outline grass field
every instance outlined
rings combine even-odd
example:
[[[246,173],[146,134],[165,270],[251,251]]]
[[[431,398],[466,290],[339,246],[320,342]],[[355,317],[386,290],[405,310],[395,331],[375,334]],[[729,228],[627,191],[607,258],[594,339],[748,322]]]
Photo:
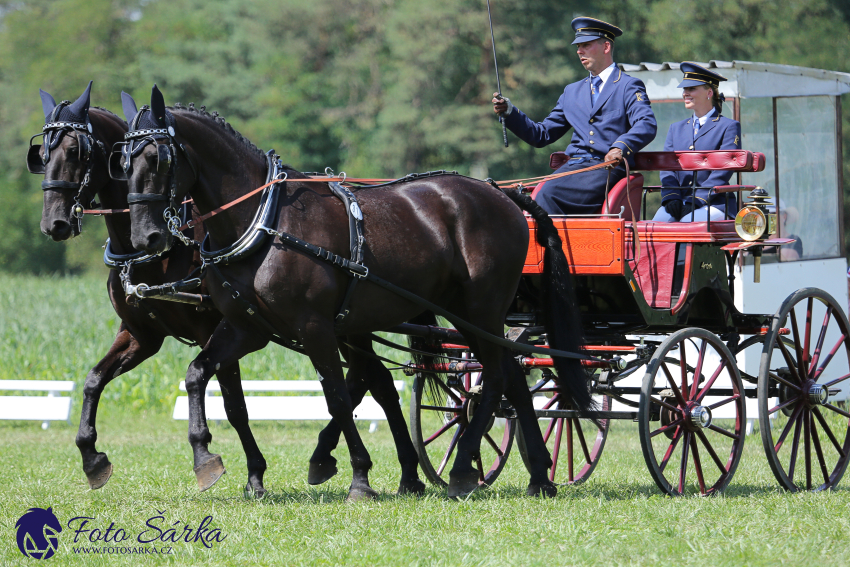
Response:
[[[260,502],[242,497],[246,464],[235,432],[226,424],[212,424],[212,450],[221,454],[230,471],[209,492],[197,493],[185,423],[172,421],[169,416],[186,365],[196,351],[169,340],[162,355],[110,384],[99,414],[99,449],[108,453],[116,469],[104,489],[88,491],[74,440],[80,402],[76,400],[71,424],[57,423],[44,432],[37,422],[0,422],[0,564],[28,565],[15,544],[15,522],[28,508],[52,506],[64,529],[57,554],[49,560],[56,565],[172,564],[177,565],[666,565],[676,562],[707,565],[850,565],[850,476],[834,492],[823,494],[789,494],[779,490],[766,463],[758,436],[748,437],[742,462],[730,488],[721,497],[671,499],[660,495],[645,469],[634,424],[615,423],[600,464],[588,484],[561,489],[556,499],[538,500],[524,496],[527,473],[516,453],[494,486],[461,502],[449,501],[444,490],[429,487],[424,498],[394,496],[399,471],[387,425],[374,434],[362,433],[375,463],[371,479],[381,496],[377,502],[346,504],[344,500],[350,476],[345,447],[337,450],[341,474],[319,489],[306,485],[306,466],[321,424],[311,423],[257,423],[252,426],[269,465],[265,482],[270,494]],[[117,327],[100,278],[44,279],[0,276],[0,378],[73,379],[81,386],[86,372],[107,348]],[[168,555],[75,554],[74,547],[138,547],[137,533],[157,533],[145,525],[149,519],[164,531],[172,525],[197,527],[208,515],[225,539],[208,549],[199,542],[166,544],[174,551]],[[310,368],[277,350],[256,354],[244,362],[246,377],[307,378]],[[123,530],[133,538],[119,544],[75,540],[67,521],[78,516],[90,517],[88,528]]]

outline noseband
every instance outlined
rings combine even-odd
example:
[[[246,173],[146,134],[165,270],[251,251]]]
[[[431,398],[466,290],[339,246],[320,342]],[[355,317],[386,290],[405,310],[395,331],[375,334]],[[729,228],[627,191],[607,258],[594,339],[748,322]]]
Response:
[[[139,155],[147,144],[155,144],[157,151],[156,174],[166,174],[169,178],[170,191],[168,195],[152,193],[128,193],[128,206],[152,202],[164,202],[168,204],[163,215],[170,232],[185,244],[189,245],[194,243],[178,230],[182,223],[179,215],[177,193],[177,158],[178,148],[188,163],[193,173],[193,178],[197,179],[197,172],[184,146],[174,140],[176,135],[173,116],[166,111],[166,128],[155,128],[137,129],[143,114],[152,110],[146,105],[141,107],[130,125],[130,131],[124,135],[125,141],[114,144],[109,160],[109,174],[113,179],[128,180],[132,175],[132,159]]]
[[[71,103],[66,100],[61,102],[55,107],[40,133],[31,137],[27,157],[27,167],[29,172],[35,174],[45,174],[51,151],[57,147],[63,135],[72,132],[76,135],[79,148],[79,159],[86,169],[81,182],[74,182],[62,180],[43,180],[41,184],[42,190],[78,190],[70,213],[76,224],[76,233],[81,233],[84,204],[94,203],[94,195],[88,194],[87,191],[91,178],[94,148],[99,148],[101,157],[106,161],[107,152],[104,144],[93,136],[93,129],[86,112],[85,122],[58,121],[57,118],[64,107]],[[33,140],[39,136],[43,137],[43,144],[33,144]],[[43,146],[45,155],[40,155]]]

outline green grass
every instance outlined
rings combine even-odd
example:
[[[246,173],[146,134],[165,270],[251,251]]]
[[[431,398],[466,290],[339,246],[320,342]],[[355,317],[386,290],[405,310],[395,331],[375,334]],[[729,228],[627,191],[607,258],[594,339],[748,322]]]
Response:
[[[561,489],[556,499],[536,500],[523,495],[528,476],[516,452],[494,486],[462,502],[449,501],[444,490],[429,487],[424,498],[394,497],[399,472],[391,437],[385,424],[374,434],[361,430],[375,464],[370,480],[382,496],[375,502],[346,504],[344,500],[351,475],[344,446],[337,451],[341,474],[319,488],[306,485],[306,466],[321,424],[292,422],[251,424],[269,465],[265,479],[270,495],[262,501],[244,499],[245,461],[235,431],[226,424],[211,423],[213,451],[221,454],[229,471],[209,492],[197,493],[185,424],[168,418],[185,366],[196,351],[169,341],[162,354],[109,386],[99,416],[99,450],[106,451],[115,467],[114,476],[102,490],[88,491],[74,440],[79,404],[70,424],[56,423],[44,432],[37,422],[0,422],[0,564],[29,565],[14,543],[15,522],[28,508],[52,506],[64,527],[73,516],[93,516],[92,526],[104,529],[112,522],[135,535],[160,510],[170,523],[180,520],[195,526],[208,514],[227,539],[207,550],[198,544],[175,544],[172,556],[75,555],[70,530],[63,531],[53,565],[118,565],[122,564],[225,565],[668,565],[674,562],[707,565],[846,565],[850,560],[850,485],[845,478],[838,490],[823,494],[790,494],[779,490],[768,467],[757,436],[748,437],[742,462],[730,487],[722,497],[672,499],[660,495],[645,468],[634,423],[614,423],[599,467],[586,485]],[[117,325],[99,279],[42,279],[2,276],[0,280],[0,378],[82,379],[110,343]],[[276,348],[253,356],[245,364],[247,377],[309,377],[309,367]]]

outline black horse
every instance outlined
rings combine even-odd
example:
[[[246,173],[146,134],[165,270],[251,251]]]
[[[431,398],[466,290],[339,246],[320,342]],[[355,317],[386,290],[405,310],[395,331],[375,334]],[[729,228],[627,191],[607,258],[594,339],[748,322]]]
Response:
[[[136,252],[130,242],[130,215],[121,213],[104,215],[108,233],[107,258],[112,265],[106,287],[113,306],[122,323],[108,353],[87,375],[79,430],[76,441],[82,456],[84,472],[92,489],[101,488],[108,480],[114,468],[105,454],[96,450],[96,413],[102,391],[112,379],[131,370],[158,352],[167,336],[204,345],[222,319],[214,308],[198,312],[193,306],[176,303],[163,304],[151,299],[140,301],[126,295],[118,268],[132,264],[132,281],[153,286],[185,278],[199,263],[196,250],[181,244],[175,245],[166,255],[150,258]],[[110,179],[107,169],[108,149],[123,138],[128,129],[126,122],[107,110],[90,106],[90,84],[76,102],[57,104],[51,95],[41,90],[45,119],[44,144],[33,146],[28,156],[28,167],[32,173],[44,173],[44,199],[41,230],[56,242],[79,235],[82,224],[81,210],[97,196],[106,209],[127,209],[127,183]],[[249,427],[238,361],[217,370],[227,416],[240,438],[247,457],[248,475],[247,490],[260,497],[264,492],[263,479],[266,464]],[[200,453],[202,466],[196,469],[200,490],[208,489],[225,472],[220,458]],[[204,419],[202,393],[189,389],[190,405],[201,410],[194,412],[194,419]]]
[[[367,481],[371,460],[352,419],[353,403],[346,390],[339,353],[342,342],[357,347],[348,354],[366,355],[372,331],[386,329],[422,314],[423,306],[373,284],[368,278],[357,286],[350,303],[350,314],[341,325],[334,320],[346,294],[351,274],[332,266],[328,259],[349,256],[349,224],[346,208],[328,187],[290,168],[273,224],[275,236],[239,262],[212,264],[206,275],[211,296],[226,318],[187,371],[187,383],[205,385],[218,364],[229,364],[266,345],[272,333],[299,342],[321,376],[330,414],[346,436],[354,475],[348,498],[357,499],[375,495]],[[567,264],[550,220],[535,203],[515,193],[508,195],[478,180],[452,175],[411,181],[383,188],[364,189],[357,192],[364,221],[366,246],[363,264],[374,273],[496,336],[501,336],[506,314],[516,292],[528,246],[528,226],[518,203],[539,219],[548,263]],[[163,217],[173,216],[174,206],[190,191],[201,213],[211,212],[262,185],[265,168],[261,156],[220,120],[179,107],[166,110],[162,95],[154,85],[150,108],[143,107],[133,123],[140,133],[130,146],[123,146],[121,163],[130,181],[132,244],[152,254],[170,249],[174,238]],[[488,421],[505,393],[515,406],[529,448],[530,494],[553,494],[557,491],[545,474],[552,462],[541,436],[524,376],[509,352],[495,343],[465,332],[470,346],[484,366],[484,388],[480,404],[460,442],[450,475],[449,496],[461,496],[478,488],[479,473],[473,465]],[[260,197],[256,195],[206,220],[208,250],[225,250],[252,228]],[[560,376],[579,410],[591,406],[586,379],[575,361],[560,365]],[[579,320],[556,320],[548,330],[552,348],[577,347]],[[368,383],[374,396],[396,396],[389,373],[384,369]],[[561,294],[549,293],[549,311],[566,312],[575,307]],[[291,237],[322,247],[325,251],[306,255]],[[549,270],[544,276],[548,290],[558,275]],[[135,112],[135,103],[127,96],[124,114]]]

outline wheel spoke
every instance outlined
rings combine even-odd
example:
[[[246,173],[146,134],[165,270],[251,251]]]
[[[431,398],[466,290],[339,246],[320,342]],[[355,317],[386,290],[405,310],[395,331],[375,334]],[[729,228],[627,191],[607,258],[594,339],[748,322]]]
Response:
[[[683,407],[686,405],[686,401],[683,396],[669,370],[666,365],[666,364],[663,360],[660,365],[670,385],[679,404]]]
[[[550,420],[543,437],[544,443],[548,443],[550,437],[556,422],[560,420],[560,418],[554,418]]]
[[[563,427],[563,419],[557,419],[558,424],[556,429],[554,446],[552,458],[553,463],[550,472],[550,480],[554,482],[559,456],[561,439]]]
[[[798,385],[788,381],[783,378],[776,373],[769,371],[769,375],[770,379],[780,383],[799,392],[802,392],[802,388]]]
[[[803,417],[804,435],[804,458],[806,470],[806,486],[807,490],[811,490],[812,486],[811,463],[811,417],[810,412],[804,411]]]
[[[778,454],[783,444],[785,439],[790,431],[792,427],[796,422],[799,415],[802,411],[803,406],[801,405],[794,409],[794,410],[788,421],[785,426],[777,442],[774,447],[774,452]]]
[[[484,482],[485,480],[484,468],[480,454],[475,458],[476,465],[478,469],[479,473],[479,482]]]
[[[589,464],[592,462],[592,459],[589,451],[587,445],[579,419],[575,417],[574,421],[574,425],[578,433],[578,437],[585,458],[585,462]]]
[[[797,363],[785,345],[782,340],[777,340],[776,344],[779,348],[792,374],[797,380],[798,384],[802,384],[803,381],[797,369]],[[799,346],[795,344],[795,350],[799,353]]]
[[[703,473],[699,456],[696,439],[696,436],[691,436],[690,439],[691,443],[691,447],[693,454],[695,471],[697,476],[701,494],[705,494],[706,492],[705,482],[703,477]]]
[[[699,378],[701,375],[707,345],[707,341],[703,339],[701,345],[696,366],[694,372],[689,399],[695,399],[699,382]]]
[[[807,301],[806,320],[805,337],[805,341],[803,353],[804,357],[802,367],[808,377],[808,372],[811,350],[810,352],[811,340],[811,336],[813,305],[814,297],[809,297]]]
[[[491,446],[496,453],[500,458],[504,456],[503,452],[499,446],[492,438],[489,434],[485,432],[484,437]]]
[[[686,352],[685,354],[686,346],[686,341],[682,341],[679,345],[680,355],[680,364],[681,386],[681,391],[683,395],[689,392],[687,381],[687,375]]]
[[[796,464],[797,455],[802,427],[803,416],[801,411],[801,414],[796,421],[791,453],[789,464],[789,471],[788,476],[791,482],[793,483],[794,472]]]
[[[740,394],[735,394],[735,395],[715,403],[706,407],[711,410],[713,410],[717,408],[727,404],[740,398]]]
[[[678,491],[682,496],[684,493],[684,488],[685,484],[688,460],[688,456],[690,445],[691,433],[686,430],[684,437],[681,462],[680,466]]]
[[[826,388],[829,388],[841,382],[850,378],[850,374],[845,375],[822,385]]]
[[[841,457],[841,458],[845,458],[846,456],[845,452],[837,440],[820,411],[818,407],[813,408],[813,413],[824,430],[825,434],[826,434]]]
[[[702,431],[696,431],[697,436],[703,444],[709,454],[723,475],[728,472],[724,464],[715,451],[710,442]]]
[[[802,338],[799,333],[795,308],[797,307],[795,306],[790,309],[790,314],[792,325],[792,332],[794,339],[794,346],[797,357],[794,365],[796,369],[800,367],[805,368],[805,359],[802,350]],[[803,378],[798,371],[798,379],[802,384]],[[780,339],[777,343],[781,346],[782,342]]]
[[[459,422],[461,416],[456,416],[428,438],[424,441],[423,445],[427,446],[429,444]]]
[[[829,403],[824,403],[823,406],[826,407],[839,414],[850,419],[850,413],[847,412]]]
[[[458,406],[462,406],[463,402],[461,398],[457,396],[455,392],[450,388],[441,380],[437,379],[436,382],[455,402]]]
[[[650,433],[650,437],[654,437],[671,429],[679,426],[683,422],[683,418],[680,417],[666,425],[658,429],[657,429]]]
[[[450,442],[449,446],[446,451],[442,460],[437,470],[437,475],[441,476],[458,442],[462,428],[458,427]]]
[[[735,440],[739,440],[740,436],[732,433],[715,425],[710,425],[706,428],[721,434]]]
[[[680,409],[650,395],[650,400],[654,403],[678,413],[682,413]]]
[[[807,375],[811,376],[818,363],[826,334],[831,319],[832,311],[832,307],[830,304],[827,308],[825,316],[812,357],[811,361],[807,369],[806,368]]]
[[[817,370],[812,376],[813,380],[817,381],[827,366],[831,361],[838,350],[844,342],[846,338],[846,334],[842,334],[841,336],[834,346],[820,365]]]
[[[790,398],[784,402],[777,405],[770,409],[768,413],[769,415],[775,413],[780,410],[792,404],[799,402],[800,398],[799,396],[795,396],[797,397]]]
[[[574,482],[574,469],[573,446],[573,433],[572,420],[566,418],[567,438],[568,478],[569,482]]]
[[[674,435],[673,439],[671,441],[659,466],[660,470],[663,472],[677,445],[683,434],[684,429],[680,427]]]
[[[437,406],[427,405],[420,405],[420,409],[425,410],[429,410],[442,412],[446,412],[459,413],[464,408],[460,407]]]
[[[715,371],[711,378],[707,382],[703,388],[699,392],[699,393],[695,399],[695,401],[700,402],[706,395],[720,374],[726,366],[727,362],[724,358],[721,362],[719,366]]]
[[[812,436],[812,441],[814,445],[815,451],[824,481],[827,485],[830,483],[829,473],[827,467],[820,442],[817,429],[815,423],[810,418],[810,425]]]

